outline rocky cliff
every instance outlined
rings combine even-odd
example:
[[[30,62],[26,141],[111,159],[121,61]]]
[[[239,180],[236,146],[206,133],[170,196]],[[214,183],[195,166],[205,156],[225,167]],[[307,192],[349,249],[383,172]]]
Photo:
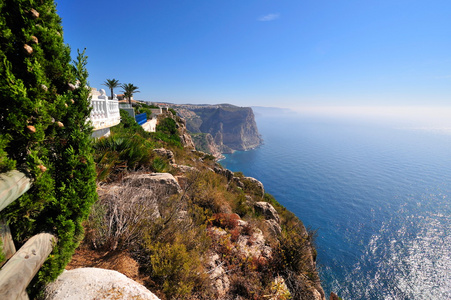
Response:
[[[211,154],[212,155],[217,158],[220,159],[225,158],[222,154],[222,147],[216,144],[214,139],[211,134],[207,133],[191,133],[192,141],[193,141],[195,145],[196,150]]]
[[[91,215],[85,225],[85,238],[69,267],[109,268],[125,274],[151,291],[161,299],[215,299],[219,300],[238,299],[277,299],[326,300],[316,267],[316,251],[313,244],[313,232],[307,230],[299,219],[285,208],[266,192],[262,183],[256,179],[225,169],[209,155],[192,149],[188,140],[182,144],[178,138],[184,135],[185,122],[179,117],[167,115],[162,117],[156,132],[149,134],[130,126],[124,126],[105,139],[97,141],[99,145],[97,157],[120,157],[118,146],[128,139],[139,140],[145,147],[132,143],[126,143],[126,153],[121,160],[108,161],[112,175],[97,184],[99,200],[91,211]],[[112,290],[108,282],[99,284],[101,289]],[[133,290],[128,299],[145,292]],[[101,160],[97,166],[99,174],[103,166]]]
[[[206,133],[211,135],[220,152],[225,153],[230,153],[236,150],[243,151],[255,148],[261,144],[262,140],[259,134],[252,109],[248,107],[239,107],[227,104],[219,105],[179,105],[175,107],[177,111],[186,121],[187,129],[192,133]]]

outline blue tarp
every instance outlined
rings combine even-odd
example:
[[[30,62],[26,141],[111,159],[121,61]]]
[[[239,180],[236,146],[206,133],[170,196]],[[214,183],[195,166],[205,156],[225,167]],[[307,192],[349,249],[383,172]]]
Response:
[[[135,116],[135,118],[136,122],[140,125],[142,125],[147,122],[147,115],[146,113],[142,113]]]

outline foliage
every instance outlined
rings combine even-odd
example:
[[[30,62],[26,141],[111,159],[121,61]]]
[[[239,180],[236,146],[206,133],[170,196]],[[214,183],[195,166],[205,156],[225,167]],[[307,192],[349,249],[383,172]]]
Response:
[[[159,122],[157,126],[157,130],[169,135],[172,135],[177,133],[177,125],[175,120],[171,118],[165,118],[160,121]]]
[[[111,128],[111,134],[113,134],[126,135],[124,136],[138,134],[143,137],[146,138],[150,136],[135,120],[135,119],[128,114],[126,110],[120,110],[121,122],[120,124]]]
[[[9,141],[10,140],[6,138],[6,136],[0,134],[0,173],[3,173],[14,169],[16,165],[15,160],[10,159],[5,149],[8,145]]]
[[[106,81],[101,85],[103,85],[107,86],[110,90],[110,98],[113,99],[114,97],[114,88],[121,86],[121,85],[117,79],[106,79]]]
[[[120,251],[132,250],[143,236],[143,222],[154,216],[155,208],[149,205],[149,200],[160,196],[155,191],[139,189],[129,182],[121,182],[122,188],[118,191],[108,191],[104,192],[99,195],[99,201],[94,205],[89,218],[85,225],[87,233],[84,240],[94,249],[103,249],[107,251],[122,250]]]
[[[111,128],[111,135],[105,138],[101,138],[95,141],[94,145],[95,153],[94,157],[97,165],[97,181],[113,181],[119,178],[122,173],[138,170],[139,169],[157,172],[170,172],[171,168],[167,160],[157,156],[152,150],[161,146],[161,141],[181,149],[181,144],[177,129],[173,130],[177,126],[171,122],[163,122],[163,127],[164,132],[148,133],[129,116],[127,112],[121,109],[121,123],[117,126]]]
[[[20,247],[31,236],[41,232],[49,232],[57,235],[58,241],[52,254],[41,269],[30,286],[35,293],[42,283],[54,279],[60,274],[71,257],[83,234],[81,223],[88,215],[91,205],[96,199],[95,171],[92,155],[91,135],[92,129],[87,121],[90,111],[88,97],[86,59],[84,52],[79,53],[75,65],[71,65],[70,48],[63,43],[61,21],[57,14],[53,0],[35,1],[31,7],[27,1],[10,1],[0,1],[0,107],[0,127],[2,134],[2,151],[7,153],[8,169],[15,163],[16,168],[27,173],[33,180],[33,185],[30,190],[2,212],[2,217],[6,218],[11,227],[16,246]],[[39,17],[32,12],[39,12]],[[74,87],[78,80],[78,88]]]
[[[210,239],[207,234],[205,223],[205,211],[194,205],[188,203],[184,196],[171,198],[160,203],[161,218],[154,220],[148,219],[147,224],[143,226],[145,234],[139,254],[141,264],[152,279],[155,288],[160,288],[169,299],[189,299],[194,292],[200,292],[204,295],[208,295],[207,276],[203,271],[202,261],[210,245]],[[187,209],[189,218],[179,218],[180,211]]]
[[[131,98],[132,98],[134,93],[136,93],[141,92],[137,90],[140,88],[136,86],[131,83],[126,83],[128,84],[122,84],[121,87],[123,88],[124,96],[128,98],[130,105],[131,103]]]
[[[3,241],[4,240],[0,239],[0,263],[3,263],[6,259],[6,258],[3,247]]]
[[[150,266],[149,270],[154,280],[162,285],[162,289],[168,297],[179,299],[188,298],[192,291],[197,277],[197,273],[201,266],[199,257],[194,255],[193,251],[188,251],[183,243],[157,243],[148,244]]]
[[[116,174],[117,175],[123,171],[140,169],[151,165],[154,155],[150,149],[148,141],[138,134],[132,136],[126,137],[119,135],[112,135],[108,137],[98,139],[94,144],[95,154],[95,161],[97,165],[97,180],[101,181],[114,179]]]
[[[177,114],[177,112],[172,108],[168,108],[168,111],[172,113],[173,116],[176,116]]]
[[[167,143],[167,144],[175,146],[181,148],[182,146],[180,137],[178,134],[177,125],[175,120],[171,118],[164,118],[158,122],[155,133],[152,133],[152,136],[156,139]]]
[[[157,109],[160,107],[153,105],[149,105],[145,103],[140,102],[136,102],[133,107],[135,112],[135,114],[146,113],[148,117],[148,119],[151,115],[152,114],[151,109]]]
[[[237,214],[231,213],[218,213],[213,215],[210,221],[210,225],[222,228],[230,229],[234,229],[238,226],[238,221],[240,218]]]

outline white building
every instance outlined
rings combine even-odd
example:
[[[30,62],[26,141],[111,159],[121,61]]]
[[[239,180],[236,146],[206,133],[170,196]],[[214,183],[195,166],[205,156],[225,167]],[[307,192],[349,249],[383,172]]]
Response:
[[[92,136],[96,138],[104,136],[109,136],[110,132],[110,127],[120,124],[120,119],[119,104],[116,95],[114,95],[113,99],[109,100],[106,94],[104,88],[99,90],[92,88],[90,93],[92,110],[89,119],[94,127]]]

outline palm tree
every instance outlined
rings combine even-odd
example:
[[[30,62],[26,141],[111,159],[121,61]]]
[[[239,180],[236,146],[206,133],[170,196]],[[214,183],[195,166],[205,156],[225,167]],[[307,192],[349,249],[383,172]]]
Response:
[[[113,89],[118,87],[121,86],[121,85],[117,79],[108,79],[101,85],[104,85],[108,87],[110,89],[111,93],[111,98],[112,100],[114,95],[113,93]]]
[[[130,105],[131,103],[131,97],[133,97],[133,93],[137,93],[141,91],[138,91],[139,87],[132,85],[134,84],[129,83],[127,84],[122,84],[121,86],[124,90],[124,96],[128,98],[129,102]]]

